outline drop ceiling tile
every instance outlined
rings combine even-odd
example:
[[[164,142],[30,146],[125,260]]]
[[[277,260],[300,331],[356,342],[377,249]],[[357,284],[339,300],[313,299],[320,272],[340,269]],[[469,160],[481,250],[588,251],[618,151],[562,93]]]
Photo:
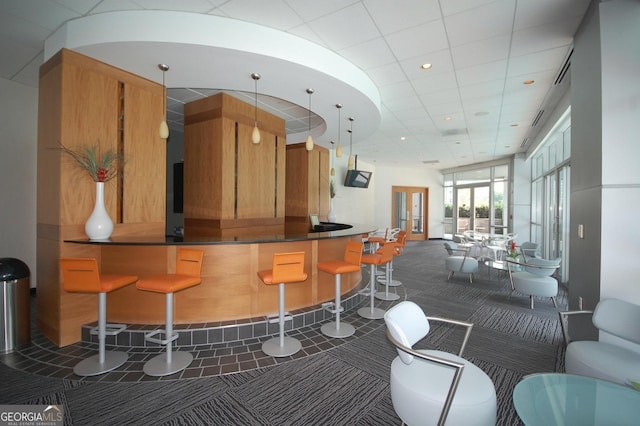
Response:
[[[460,94],[463,104],[466,104],[466,100],[497,96],[502,95],[504,88],[504,82],[499,80],[493,80],[495,81],[486,82],[478,84],[460,87]]]
[[[480,7],[493,2],[495,0],[447,0],[445,1],[439,2],[444,16],[447,16],[463,12]],[[516,0],[511,0],[514,2]]]
[[[378,87],[388,86],[387,85],[400,83],[406,81],[406,77],[398,63],[395,62],[390,64],[385,65],[368,70],[367,73],[371,79],[375,82]]]
[[[454,73],[441,73],[439,74],[426,74],[425,78],[415,79],[414,78],[413,85],[416,91],[419,95],[423,95],[435,92],[439,92],[458,87],[457,81]]]
[[[360,0],[325,0],[321,1],[313,0],[296,0],[287,2],[292,9],[306,22],[311,21],[332,13],[338,10],[360,2]],[[224,2],[225,0],[218,0]]]
[[[449,47],[445,30],[442,20],[437,20],[413,27],[386,36],[386,40],[397,59],[401,60],[423,55],[426,56],[430,53],[440,51]]]
[[[507,72],[508,61],[505,59],[503,60],[495,61],[471,67],[457,69],[456,72],[457,81],[460,86],[465,86],[497,80],[504,80]]]
[[[422,24],[440,18],[440,9],[438,0],[406,0],[393,3],[393,7],[390,8],[388,0],[364,0],[364,4],[377,26],[384,35],[389,34]]]
[[[560,64],[562,64],[570,48],[566,46],[556,48],[548,49],[520,56],[510,57],[507,77],[523,76],[523,80],[531,78],[527,76],[535,72],[553,70],[556,74],[559,70]]]
[[[508,58],[510,49],[511,39],[510,35],[505,35],[470,43],[452,48],[452,55],[455,68],[464,68],[501,60]]]
[[[424,55],[409,58],[399,61],[403,70],[409,79],[416,79],[428,77],[430,75],[444,73],[452,73],[454,70],[450,49],[445,49],[435,52],[431,52]],[[428,63],[432,64],[432,68],[426,70],[421,68],[424,63]]]
[[[479,40],[489,39],[510,34],[512,30],[515,4],[512,0],[500,0],[471,9],[445,18],[448,39],[452,47],[476,42]]]
[[[521,1],[517,4],[515,24],[514,30],[518,30],[530,27],[535,27],[567,18],[579,17],[583,16],[588,7],[590,0],[537,0],[535,1]]]
[[[573,41],[573,36],[580,22],[580,18],[570,18],[560,21],[535,27],[530,27],[514,32],[511,50],[512,56],[520,56],[549,49],[570,46]]]
[[[226,15],[232,18],[250,22],[261,25],[286,31],[291,28],[297,27],[303,23],[301,19],[288,5],[284,0],[270,0],[267,8],[263,0],[232,0],[219,7]]]
[[[338,51],[338,53],[355,65],[364,70],[367,70],[396,62],[395,58],[384,39],[379,37],[360,44],[349,47]]]
[[[322,38],[327,45],[332,49],[337,51],[355,45],[361,44],[367,41],[379,37],[380,33],[362,5],[363,4],[357,3],[317,19],[308,23],[312,30],[319,34],[322,34]]]

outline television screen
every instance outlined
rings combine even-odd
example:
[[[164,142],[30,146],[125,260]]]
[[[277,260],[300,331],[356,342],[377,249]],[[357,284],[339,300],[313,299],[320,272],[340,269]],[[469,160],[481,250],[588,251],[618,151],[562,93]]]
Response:
[[[368,171],[356,170],[348,170],[346,175],[345,180],[344,186],[349,187],[368,188],[372,172]]]

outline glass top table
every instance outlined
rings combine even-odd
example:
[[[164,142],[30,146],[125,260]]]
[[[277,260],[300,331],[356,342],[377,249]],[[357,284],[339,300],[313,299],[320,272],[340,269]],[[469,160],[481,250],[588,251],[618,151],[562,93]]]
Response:
[[[576,375],[552,373],[526,375],[514,388],[513,399],[515,409],[525,425],[530,426],[542,425],[546,426],[557,425],[638,425],[640,418],[640,392],[628,387],[601,380]]]

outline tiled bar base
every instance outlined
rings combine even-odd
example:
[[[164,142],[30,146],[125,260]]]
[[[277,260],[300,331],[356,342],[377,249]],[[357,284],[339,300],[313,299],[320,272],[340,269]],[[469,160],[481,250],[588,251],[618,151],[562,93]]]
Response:
[[[174,324],[174,330],[179,336],[174,346],[190,346],[211,344],[228,343],[250,339],[258,339],[279,333],[279,326],[277,322],[270,322],[265,316],[243,320],[209,323],[185,324]],[[164,329],[165,325],[149,325],[127,324],[127,329],[115,336],[106,336],[106,344],[111,346],[134,347],[159,347],[158,343],[146,342],[143,335],[157,329]],[[325,321],[333,319],[334,315],[320,305],[310,307],[289,312],[293,319],[285,322],[285,331],[297,330],[306,327],[313,327]],[[341,304],[345,312],[353,310],[364,301],[368,302],[369,298],[358,294],[362,285],[342,296]],[[98,343],[97,335],[90,333],[91,328],[96,327],[96,322],[82,327],[82,343]]]
[[[357,288],[344,296],[341,320],[354,326],[357,330],[354,335],[343,339],[328,337],[321,332],[321,324],[334,319],[334,315],[319,305],[291,313],[295,320],[287,322],[288,335],[301,341],[302,350],[289,357],[273,358],[261,351],[262,343],[277,334],[277,323],[269,324],[264,317],[251,320],[216,324],[194,324],[180,328],[179,346],[173,349],[191,352],[195,360],[184,370],[171,376],[153,377],[143,373],[144,362],[164,351],[164,347],[152,343],[144,344],[144,333],[163,326],[132,326],[119,336],[107,336],[107,349],[127,352],[129,357],[123,366],[102,375],[87,377],[76,376],[73,371],[74,365],[97,352],[97,336],[90,336],[90,325],[83,327],[83,341],[64,347],[58,347],[39,333],[35,322],[36,298],[32,297],[31,344],[14,352],[0,355],[0,362],[19,370],[42,376],[84,381],[117,382],[131,382],[191,379],[230,374],[265,368],[327,351],[365,336],[384,325],[384,320],[369,320],[358,315],[357,308],[369,305],[369,297],[357,294]],[[375,300],[376,307],[388,309],[397,302]],[[392,290],[401,296],[400,300],[406,299],[405,289],[401,286]],[[368,285],[368,274],[363,270],[363,288]]]

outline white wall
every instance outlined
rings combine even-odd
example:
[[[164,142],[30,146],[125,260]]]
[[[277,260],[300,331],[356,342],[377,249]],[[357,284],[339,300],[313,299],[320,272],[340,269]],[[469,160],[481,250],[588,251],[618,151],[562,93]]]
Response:
[[[375,225],[379,228],[392,227],[392,186],[401,186],[427,187],[429,191],[428,210],[428,220],[427,225],[429,239],[444,237],[444,210],[443,175],[438,171],[430,170],[427,165],[423,168],[389,167],[377,166],[375,174]]]
[[[585,309],[592,309],[601,298],[614,297],[640,304],[640,288],[637,283],[640,267],[639,262],[625,260],[621,253],[638,253],[637,247],[628,245],[640,240],[640,227],[634,225],[635,212],[640,209],[640,169],[637,164],[640,153],[637,136],[640,132],[640,85],[636,84],[640,64],[640,50],[637,45],[640,38],[640,3],[633,0],[616,0],[601,2],[594,0],[576,36],[572,67],[571,205],[570,262],[571,284],[569,288],[569,299],[572,308],[576,307],[578,297],[583,297]],[[584,239],[577,235],[578,224],[584,225]]]
[[[1,122],[0,143],[0,257],[10,257],[20,259],[28,265],[31,275],[31,286],[35,288],[36,278],[36,197],[37,126],[38,89],[0,78],[0,118]]]
[[[336,186],[336,196],[334,199],[334,208],[336,215],[336,223],[371,225],[375,228],[379,227],[376,221],[376,190],[379,180],[376,167],[359,160],[357,164],[357,170],[364,170],[372,172],[372,179],[368,188],[360,188],[346,187],[343,185],[346,174],[348,156],[344,155],[340,158],[334,158],[334,166],[336,173],[332,178]]]

